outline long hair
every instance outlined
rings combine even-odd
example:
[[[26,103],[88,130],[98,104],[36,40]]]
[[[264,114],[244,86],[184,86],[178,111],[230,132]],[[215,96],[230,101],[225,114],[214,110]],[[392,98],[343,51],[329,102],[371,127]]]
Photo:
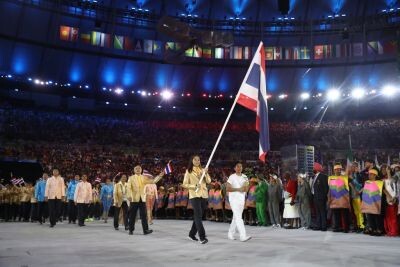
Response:
[[[193,160],[195,157],[199,157],[200,159],[200,156],[198,155],[194,155],[190,157],[189,163],[187,169],[190,174],[193,170],[194,165],[193,164]],[[201,164],[199,167],[201,168]]]

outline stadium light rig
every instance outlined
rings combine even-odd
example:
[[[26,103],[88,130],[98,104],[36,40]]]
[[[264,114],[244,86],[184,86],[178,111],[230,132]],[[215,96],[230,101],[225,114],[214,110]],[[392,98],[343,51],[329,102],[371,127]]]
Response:
[[[330,89],[327,93],[327,99],[330,101],[334,101],[338,100],[341,94],[339,90],[337,89]]]
[[[362,88],[356,88],[351,92],[351,96],[356,99],[361,99],[366,95],[366,91]]]
[[[117,95],[121,95],[124,91],[124,90],[120,88],[116,88],[114,91]]]
[[[383,87],[382,91],[381,91],[383,95],[387,97],[391,97],[395,95],[398,91],[399,90],[392,85],[387,85]]]
[[[310,94],[306,92],[302,92],[304,93],[301,93],[300,97],[302,100],[306,100],[310,98]]]
[[[160,95],[161,95],[161,97],[165,100],[169,100],[173,97],[173,93],[169,90],[166,90],[162,91]]]

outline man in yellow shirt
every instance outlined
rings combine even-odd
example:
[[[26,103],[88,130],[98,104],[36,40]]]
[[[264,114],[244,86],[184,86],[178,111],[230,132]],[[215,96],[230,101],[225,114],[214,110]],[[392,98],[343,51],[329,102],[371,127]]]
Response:
[[[143,171],[141,165],[134,166],[134,175],[129,177],[127,189],[128,201],[130,201],[129,220],[129,235],[133,235],[133,232],[135,228],[135,223],[136,215],[139,208],[140,214],[144,235],[150,234],[154,231],[148,229],[147,215],[146,208],[146,195],[144,190],[145,184],[156,184],[164,175],[164,171],[159,174],[156,178],[152,179],[147,177],[143,175]]]

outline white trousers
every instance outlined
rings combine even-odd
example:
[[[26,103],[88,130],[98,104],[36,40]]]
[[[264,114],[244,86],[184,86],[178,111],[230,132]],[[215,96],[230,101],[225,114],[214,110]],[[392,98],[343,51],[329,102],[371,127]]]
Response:
[[[239,233],[240,239],[242,240],[246,238],[246,232],[243,219],[242,220],[242,215],[244,208],[245,200],[244,196],[243,198],[238,198],[234,197],[236,198],[232,198],[228,199],[230,200],[231,209],[233,213],[232,221],[229,228],[228,237],[234,237],[236,230],[236,228]]]

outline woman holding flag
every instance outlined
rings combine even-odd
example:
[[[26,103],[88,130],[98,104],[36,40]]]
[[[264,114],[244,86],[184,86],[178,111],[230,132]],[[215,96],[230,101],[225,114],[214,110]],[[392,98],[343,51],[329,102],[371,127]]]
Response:
[[[203,169],[200,163],[200,157],[197,155],[193,155],[190,160],[188,167],[185,174],[182,186],[189,190],[189,200],[193,207],[194,214],[193,219],[193,223],[191,229],[189,233],[189,239],[193,241],[199,241],[196,237],[197,232],[199,235],[201,245],[202,244],[206,244],[208,241],[202,221],[203,214],[207,206],[208,192],[206,184],[211,184],[211,178],[207,172],[207,168]],[[204,175],[204,179],[201,179],[203,175]]]

